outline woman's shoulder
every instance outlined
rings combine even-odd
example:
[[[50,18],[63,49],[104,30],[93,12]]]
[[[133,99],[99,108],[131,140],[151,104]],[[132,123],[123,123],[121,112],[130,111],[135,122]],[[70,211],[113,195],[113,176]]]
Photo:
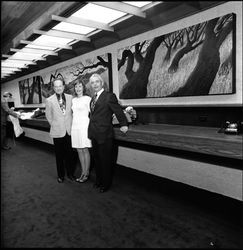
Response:
[[[73,95],[65,93],[64,92],[65,97],[71,99],[75,98],[73,96]]]
[[[87,100],[90,101],[91,99],[91,97],[87,95],[82,96]]]
[[[76,98],[78,97],[74,96],[73,95],[72,102],[74,102],[78,99]]]

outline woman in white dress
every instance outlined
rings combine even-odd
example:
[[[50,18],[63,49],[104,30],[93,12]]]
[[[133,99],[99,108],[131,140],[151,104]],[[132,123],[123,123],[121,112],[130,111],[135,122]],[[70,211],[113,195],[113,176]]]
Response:
[[[90,105],[91,97],[86,95],[85,96],[86,89],[85,84],[81,80],[77,80],[74,84],[74,88],[75,96],[72,100],[73,122],[72,120],[71,135],[72,147],[77,149],[78,154],[81,165],[81,176],[75,180],[78,182],[83,182],[87,181],[89,177],[90,163],[90,155],[89,150],[92,146],[91,141],[87,136],[89,120]]]

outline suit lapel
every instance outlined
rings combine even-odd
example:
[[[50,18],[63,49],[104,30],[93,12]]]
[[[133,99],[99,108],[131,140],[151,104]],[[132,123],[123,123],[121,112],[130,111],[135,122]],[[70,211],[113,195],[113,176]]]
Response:
[[[66,110],[69,110],[70,105],[71,107],[71,101],[70,103],[71,99],[70,97],[69,99],[69,95],[68,97],[65,93],[64,96],[65,94],[66,104]]]
[[[95,111],[98,105],[99,106],[102,102],[103,104],[106,94],[106,93],[107,92],[103,91],[98,98],[98,101],[97,99],[94,109],[94,113]]]
[[[63,114],[58,101],[57,98],[56,94],[54,94],[53,99],[53,101],[56,107],[62,115],[63,115]]]

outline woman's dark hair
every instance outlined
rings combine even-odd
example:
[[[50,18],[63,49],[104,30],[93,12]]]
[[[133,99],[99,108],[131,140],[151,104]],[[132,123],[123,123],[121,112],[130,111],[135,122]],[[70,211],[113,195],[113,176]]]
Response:
[[[87,95],[87,90],[86,85],[82,79],[76,79],[73,86],[74,88],[74,95],[77,96],[77,94],[75,90],[75,87],[76,85],[81,83],[83,88],[83,95]]]

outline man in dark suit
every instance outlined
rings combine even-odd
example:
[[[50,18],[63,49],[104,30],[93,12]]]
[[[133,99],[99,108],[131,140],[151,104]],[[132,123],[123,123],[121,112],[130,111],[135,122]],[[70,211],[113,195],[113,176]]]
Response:
[[[90,107],[91,111],[90,120],[88,130],[88,137],[92,140],[92,144],[94,161],[94,165],[96,176],[96,181],[94,185],[102,193],[106,191],[110,188],[112,181],[112,156],[113,140],[114,134],[112,120],[112,115],[115,114],[118,120],[120,125],[120,129],[122,133],[126,133],[128,131],[127,120],[125,115],[121,107],[118,102],[116,95],[114,93],[110,93],[104,90],[104,82],[102,78],[99,74],[93,74],[90,78],[89,82],[94,91],[95,94],[90,103]]]

